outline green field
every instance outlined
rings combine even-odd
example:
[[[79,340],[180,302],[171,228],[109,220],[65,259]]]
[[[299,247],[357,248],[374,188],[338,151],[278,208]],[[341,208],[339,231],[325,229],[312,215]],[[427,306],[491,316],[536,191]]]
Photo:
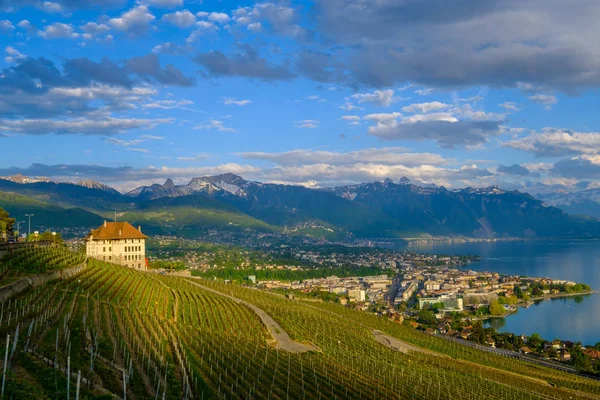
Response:
[[[19,399],[25,393],[35,394],[35,398],[66,398],[67,382],[64,371],[70,353],[70,396],[75,399],[77,371],[85,379],[79,398],[110,398],[111,394],[130,399],[192,399],[226,398],[305,399],[361,398],[368,399],[459,399],[599,398],[600,382],[476,350],[426,335],[384,319],[333,304],[289,300],[282,296],[210,280],[162,276],[91,260],[87,269],[67,280],[50,283],[21,294],[1,305],[0,330],[0,360],[4,360],[7,334],[10,334],[9,357],[5,396]],[[254,311],[245,305],[193,285],[190,280],[259,307],[267,313],[297,342],[310,343],[319,350],[293,354],[273,347],[270,334]],[[375,329],[429,351],[402,353],[379,344],[372,336]],[[17,326],[19,331],[14,353],[13,346]],[[59,369],[53,369],[55,359]]]

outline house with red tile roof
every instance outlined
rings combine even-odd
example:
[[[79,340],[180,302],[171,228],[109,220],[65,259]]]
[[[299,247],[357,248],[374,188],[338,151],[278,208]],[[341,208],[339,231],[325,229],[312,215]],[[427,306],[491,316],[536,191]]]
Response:
[[[87,256],[100,260],[122,265],[128,267],[139,269],[146,269],[145,246],[146,235],[142,234],[141,227],[137,229],[127,222],[109,222],[105,221],[98,229],[91,230],[85,239],[86,243],[86,252]]]

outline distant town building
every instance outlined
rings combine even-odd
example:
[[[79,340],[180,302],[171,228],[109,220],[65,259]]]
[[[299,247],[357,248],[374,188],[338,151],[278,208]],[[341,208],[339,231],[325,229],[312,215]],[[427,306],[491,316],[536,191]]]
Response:
[[[127,222],[110,222],[104,221],[103,225],[96,229],[90,231],[86,238],[86,252],[87,256],[116,264],[139,269],[146,269],[145,246],[145,241],[148,237],[141,233],[141,227],[135,228]]]
[[[419,308],[422,309],[425,304],[433,305],[434,304],[443,303],[444,307],[442,311],[463,311],[463,299],[455,296],[444,296],[446,295],[438,297],[423,298],[419,298]]]
[[[350,301],[359,302],[364,302],[366,299],[366,291],[364,290],[357,289],[355,290],[349,290],[348,292],[348,296],[350,300]]]

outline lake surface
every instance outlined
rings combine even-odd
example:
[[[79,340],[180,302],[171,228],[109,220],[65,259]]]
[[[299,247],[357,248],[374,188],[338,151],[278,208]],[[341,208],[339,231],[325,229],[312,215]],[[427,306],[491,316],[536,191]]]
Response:
[[[595,290],[600,291],[600,240],[575,240],[543,241],[533,240],[528,241],[479,242],[467,243],[433,242],[410,243],[402,248],[417,252],[445,254],[473,254],[481,256],[481,260],[465,268],[479,271],[491,271],[503,274],[514,274],[562,279],[589,284]],[[590,295],[547,300],[535,304],[529,308],[519,308],[518,312],[504,318],[491,320],[486,326],[494,326],[498,331],[529,335],[537,332],[546,340],[558,339],[576,341],[592,345],[600,341],[600,293]]]

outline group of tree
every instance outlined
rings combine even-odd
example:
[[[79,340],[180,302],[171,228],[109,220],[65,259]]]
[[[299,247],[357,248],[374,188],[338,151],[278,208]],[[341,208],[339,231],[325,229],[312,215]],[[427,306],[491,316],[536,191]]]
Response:
[[[224,268],[210,269],[206,271],[193,271],[192,274],[196,276],[200,276],[208,278],[217,278],[242,282],[247,281],[249,276],[255,276],[258,281],[270,280],[287,281],[300,281],[308,279],[325,278],[334,275],[338,277],[367,276],[381,274],[381,271],[368,267],[351,268],[345,267],[339,267],[337,268],[306,268],[293,270],[287,268],[279,269],[233,268]]]
[[[53,242],[58,244],[62,244],[63,243],[63,239],[61,234],[57,232],[47,231],[37,234],[33,233],[28,235],[26,240],[32,242],[37,241],[44,241]]]

